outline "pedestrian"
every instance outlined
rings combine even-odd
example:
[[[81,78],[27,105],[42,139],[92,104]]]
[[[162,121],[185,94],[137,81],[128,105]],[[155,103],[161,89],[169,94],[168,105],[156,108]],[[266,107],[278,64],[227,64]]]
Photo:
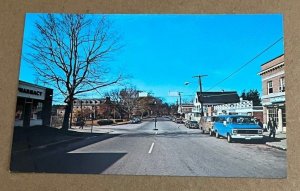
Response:
[[[78,128],[83,129],[85,122],[84,123],[84,118],[82,117],[80,117],[80,122],[79,123],[80,127]]]
[[[275,137],[277,126],[276,121],[271,117],[270,116],[267,126],[268,130],[270,130],[270,131],[269,137],[270,139],[273,134],[273,139],[275,139]]]

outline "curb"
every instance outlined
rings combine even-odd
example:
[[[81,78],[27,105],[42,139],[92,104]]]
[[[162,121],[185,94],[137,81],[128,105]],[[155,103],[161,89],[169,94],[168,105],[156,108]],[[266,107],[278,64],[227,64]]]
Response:
[[[267,146],[281,150],[286,151],[287,149],[287,148],[274,145],[270,144],[271,143],[266,143]]]

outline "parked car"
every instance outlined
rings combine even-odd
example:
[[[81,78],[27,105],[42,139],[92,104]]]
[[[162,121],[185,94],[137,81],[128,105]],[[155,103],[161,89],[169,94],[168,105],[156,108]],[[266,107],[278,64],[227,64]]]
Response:
[[[180,118],[176,118],[175,122],[178,123],[183,123],[183,120]]]
[[[190,120],[186,120],[184,123],[184,124],[187,128],[190,122]]]
[[[238,115],[224,115],[222,116],[218,116],[215,121],[214,124],[215,135],[218,139],[221,135],[223,137],[227,137],[227,140],[229,143],[236,139],[247,140],[262,140],[263,138],[263,131],[260,126],[255,123],[254,118],[250,116]]]
[[[190,128],[196,129],[199,128],[198,122],[196,121],[191,121],[189,122],[187,127]]]
[[[210,136],[213,136],[215,132],[214,131],[213,125],[215,121],[216,117],[217,116],[204,116],[206,117],[201,117],[199,126],[200,126],[201,131],[202,129],[202,133],[209,133]]]
[[[129,121],[133,124],[140,123],[141,122],[140,118],[135,117],[133,118]]]
[[[173,117],[172,120],[174,122],[176,122],[176,117]]]

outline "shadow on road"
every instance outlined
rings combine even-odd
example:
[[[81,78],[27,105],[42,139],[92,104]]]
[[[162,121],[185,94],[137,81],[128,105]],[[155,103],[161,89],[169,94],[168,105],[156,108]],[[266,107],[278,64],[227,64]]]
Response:
[[[100,136],[88,137],[84,137],[78,140],[61,144],[48,146],[44,148],[40,149],[32,149],[26,150],[22,152],[13,152],[11,156],[10,170],[14,172],[45,172],[74,173],[100,173],[124,156],[127,153],[68,153],[71,151],[96,143],[112,138],[120,135],[118,134],[103,134]]]
[[[51,173],[79,173],[100,174],[105,170],[124,156],[127,154],[125,153],[65,153],[55,158],[47,159],[43,161],[36,162],[34,169],[16,169],[16,171],[23,172],[37,172],[42,173],[40,172]]]

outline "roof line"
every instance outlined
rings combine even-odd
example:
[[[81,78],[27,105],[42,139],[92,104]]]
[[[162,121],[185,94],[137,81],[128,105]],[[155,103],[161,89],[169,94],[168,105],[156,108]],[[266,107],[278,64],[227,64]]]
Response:
[[[284,53],[280,55],[262,64],[260,65],[262,66],[272,61],[273,61],[278,58],[284,55]]]
[[[40,88],[47,89],[53,89],[48,87],[43,86],[28,82],[20,80],[19,81],[19,85],[21,83],[29,85]]]

